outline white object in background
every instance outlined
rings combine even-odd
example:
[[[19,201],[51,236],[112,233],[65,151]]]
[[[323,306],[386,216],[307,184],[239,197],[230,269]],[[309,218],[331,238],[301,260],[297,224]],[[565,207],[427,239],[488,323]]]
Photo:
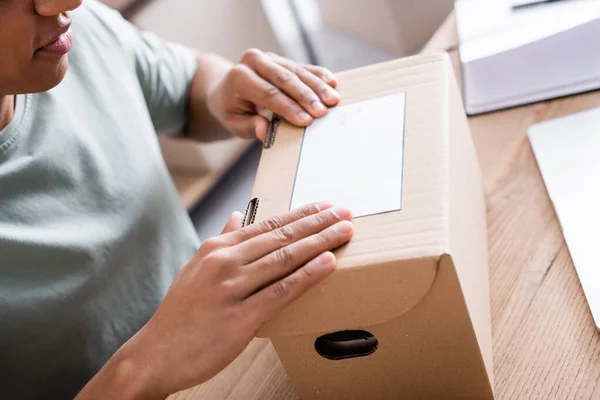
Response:
[[[600,88],[600,0],[574,0],[554,2],[516,10],[512,8],[514,0],[458,0],[455,5],[463,75],[464,102],[467,113],[476,114],[548,99]]]
[[[406,93],[400,93],[370,100],[332,108],[326,116],[313,122],[305,131],[291,203],[291,209],[316,201],[328,200],[351,209],[354,217],[376,214],[401,209],[405,113]]]
[[[563,233],[597,328],[600,329],[600,256],[598,252],[600,235],[600,109],[593,110],[537,124],[529,128],[529,138],[542,175],[562,228]]]

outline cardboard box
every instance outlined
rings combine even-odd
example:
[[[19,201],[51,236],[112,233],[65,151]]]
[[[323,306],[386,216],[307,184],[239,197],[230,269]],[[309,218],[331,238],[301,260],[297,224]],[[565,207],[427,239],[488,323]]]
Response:
[[[334,28],[399,55],[417,54],[452,10],[454,5],[454,0],[430,0],[424,1],[402,0],[317,0],[324,25]]]
[[[404,129],[401,210],[354,218],[355,235],[349,244],[337,250],[338,267],[331,276],[308,292],[261,329],[260,336],[270,338],[285,368],[303,399],[442,399],[493,399],[493,381],[485,206],[479,167],[449,59],[445,53],[407,58],[338,74],[341,107],[404,92],[405,110],[397,110],[397,118],[406,117],[398,130]],[[297,183],[300,154],[307,141],[301,129],[282,122],[268,141],[260,163],[246,221],[259,221],[289,210]],[[379,130],[373,130],[372,141],[378,141]],[[341,149],[330,148],[332,154]]]

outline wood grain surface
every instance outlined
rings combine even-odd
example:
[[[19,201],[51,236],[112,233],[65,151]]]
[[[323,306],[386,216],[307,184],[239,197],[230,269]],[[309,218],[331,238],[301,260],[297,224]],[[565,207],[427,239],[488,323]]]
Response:
[[[490,259],[490,274],[495,384],[497,399],[600,399],[600,335],[596,330],[573,265],[527,138],[527,128],[537,122],[600,106],[600,91],[584,94],[469,118],[483,173],[487,201]],[[298,398],[270,343],[263,339],[256,339],[236,361],[214,379],[198,387],[172,396],[173,400],[218,399],[266,399],[289,400]],[[448,50],[457,67],[458,61],[455,21],[452,14],[423,51]]]

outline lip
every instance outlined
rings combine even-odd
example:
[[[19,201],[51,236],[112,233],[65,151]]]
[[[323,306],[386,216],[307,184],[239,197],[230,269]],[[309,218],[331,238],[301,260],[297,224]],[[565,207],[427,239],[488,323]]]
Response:
[[[51,41],[47,44],[37,50],[37,52],[56,55],[63,55],[69,52],[72,47],[73,43],[73,35],[69,24]]]

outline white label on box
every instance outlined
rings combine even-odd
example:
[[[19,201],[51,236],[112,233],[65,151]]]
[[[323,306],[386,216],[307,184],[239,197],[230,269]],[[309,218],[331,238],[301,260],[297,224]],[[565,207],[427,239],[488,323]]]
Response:
[[[326,200],[351,209],[355,217],[401,210],[403,166],[406,93],[400,93],[361,102],[332,108],[326,116],[313,122],[305,131],[290,208],[293,209],[312,202]]]

